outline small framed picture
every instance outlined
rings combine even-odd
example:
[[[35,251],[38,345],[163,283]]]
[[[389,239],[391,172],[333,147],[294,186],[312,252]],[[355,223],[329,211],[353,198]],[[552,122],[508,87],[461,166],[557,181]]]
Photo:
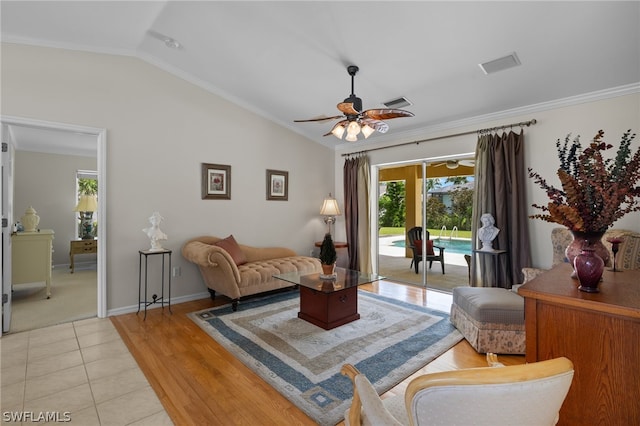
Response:
[[[266,190],[266,200],[275,200],[288,201],[288,171],[271,170],[267,169]]]
[[[225,165],[202,163],[202,199],[231,199],[230,193],[231,181],[231,165]]]

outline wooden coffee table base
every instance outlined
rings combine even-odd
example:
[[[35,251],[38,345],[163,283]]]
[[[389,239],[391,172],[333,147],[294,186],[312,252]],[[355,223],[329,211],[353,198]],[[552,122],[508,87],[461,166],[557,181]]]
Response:
[[[324,329],[329,330],[356,320],[360,318],[357,308],[357,287],[350,287],[343,290],[327,293],[300,286],[300,310],[298,317]]]

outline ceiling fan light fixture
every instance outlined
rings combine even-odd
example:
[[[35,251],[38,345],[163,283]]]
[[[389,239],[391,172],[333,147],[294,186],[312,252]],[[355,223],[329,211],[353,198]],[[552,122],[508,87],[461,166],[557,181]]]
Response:
[[[331,133],[339,139],[342,139],[342,135],[343,136],[345,131],[345,127],[342,125],[337,125],[332,129]]]
[[[375,132],[375,129],[371,127],[368,125],[364,125],[361,130],[363,135],[364,135],[365,139]]]
[[[446,165],[447,168],[452,170],[457,168],[458,166],[458,161],[456,160],[447,160]]]
[[[347,129],[347,135],[351,135],[356,136],[360,133],[361,129],[359,123],[356,121],[351,121],[348,126]]]
[[[327,136],[331,134],[341,139],[345,132],[347,133],[345,140],[352,142],[358,140],[357,136],[361,131],[366,139],[376,131],[380,133],[386,133],[390,127],[382,120],[404,117],[414,117],[413,113],[401,109],[393,108],[379,108],[363,110],[362,105],[362,100],[354,94],[354,78],[359,69],[356,65],[348,65],[347,70],[351,78],[351,94],[342,102],[337,104],[337,109],[343,114],[342,116],[324,117],[302,120],[292,120],[296,123],[303,122],[318,122],[328,120],[342,119],[339,123],[332,128],[330,132],[323,134],[323,136]],[[405,102],[410,105],[406,98],[401,98],[390,101],[394,104],[404,105]],[[373,122],[373,126],[369,124]]]

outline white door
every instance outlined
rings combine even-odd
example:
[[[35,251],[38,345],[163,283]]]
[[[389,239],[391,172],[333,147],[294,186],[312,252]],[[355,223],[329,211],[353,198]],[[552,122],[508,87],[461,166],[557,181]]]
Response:
[[[2,224],[2,243],[0,246],[0,257],[2,261],[2,332],[8,332],[11,324],[11,251],[11,234],[13,227],[12,206],[13,176],[12,167],[13,145],[10,139],[10,134],[6,125],[2,125],[1,182],[1,202]]]

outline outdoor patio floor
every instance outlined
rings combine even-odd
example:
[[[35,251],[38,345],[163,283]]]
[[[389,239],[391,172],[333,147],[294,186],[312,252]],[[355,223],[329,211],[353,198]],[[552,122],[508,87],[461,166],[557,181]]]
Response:
[[[419,273],[417,275],[413,267],[410,268],[411,258],[405,257],[405,249],[402,247],[395,247],[392,242],[405,237],[401,235],[387,236],[379,238],[379,251],[378,266],[379,274],[392,281],[422,286],[422,273],[424,262],[420,263]],[[434,262],[430,270],[427,262],[427,287],[442,291],[451,292],[454,287],[461,286],[468,286],[469,282],[468,267],[464,255],[445,251],[444,255],[445,261],[445,274],[442,274],[442,270],[440,262]]]

